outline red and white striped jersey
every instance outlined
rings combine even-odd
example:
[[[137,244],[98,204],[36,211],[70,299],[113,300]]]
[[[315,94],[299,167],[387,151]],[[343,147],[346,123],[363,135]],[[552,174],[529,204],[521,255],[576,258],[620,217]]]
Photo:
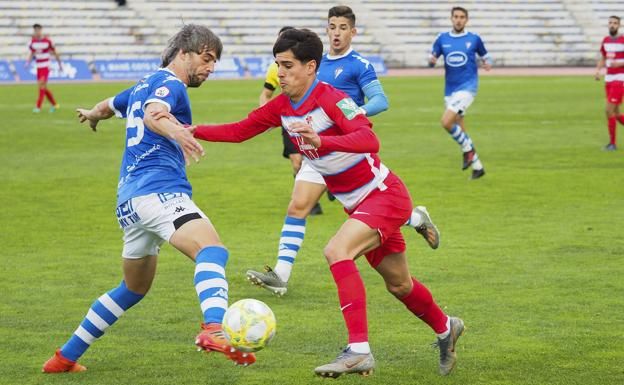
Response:
[[[308,158],[311,166],[323,176],[329,190],[350,212],[376,188],[385,189],[383,182],[389,173],[388,167],[384,166],[378,156],[379,142],[372,129],[372,124],[359,110],[357,105],[343,92],[325,83],[316,81],[300,101],[295,104],[283,93],[261,107],[251,112],[246,119],[233,123],[218,125],[197,126],[194,136],[208,141],[223,142],[241,142],[280,125],[286,130],[299,152]],[[304,122],[311,126],[321,138],[321,146],[317,148],[305,143],[299,134],[290,132],[289,128],[293,122]]]
[[[39,38],[33,37],[30,44],[29,43],[29,48],[33,54],[36,62],[36,68],[50,68],[50,55],[51,51],[54,51],[54,46],[51,40],[47,37]]]
[[[624,34],[617,37],[608,36],[603,39],[600,50],[603,57],[605,59],[605,63],[607,70],[605,77],[605,82],[618,81],[624,81],[624,67],[612,67],[613,63],[624,63]]]

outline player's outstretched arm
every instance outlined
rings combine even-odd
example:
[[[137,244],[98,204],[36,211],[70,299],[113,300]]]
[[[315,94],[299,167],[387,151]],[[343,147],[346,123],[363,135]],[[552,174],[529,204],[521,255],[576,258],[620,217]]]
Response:
[[[100,120],[104,120],[114,116],[115,112],[110,108],[109,103],[112,98],[108,98],[98,103],[91,109],[87,109],[77,108],[76,110],[78,119],[80,123],[85,123],[83,122],[89,121],[89,125],[93,131],[97,131],[96,130],[97,125]]]

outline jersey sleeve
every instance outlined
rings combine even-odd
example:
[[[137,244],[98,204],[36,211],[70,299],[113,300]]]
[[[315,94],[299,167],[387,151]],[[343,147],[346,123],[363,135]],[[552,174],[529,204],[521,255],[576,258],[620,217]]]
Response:
[[[143,111],[147,105],[151,103],[159,103],[165,105],[169,113],[176,108],[178,104],[186,100],[186,88],[182,82],[177,79],[165,78],[162,82],[158,82],[151,87],[151,92],[144,103],[143,107]]]
[[[116,117],[120,118],[124,118],[128,115],[126,113],[127,111],[128,101],[131,93],[134,87],[134,86],[123,91],[111,98],[109,98],[109,108],[114,112]]]
[[[369,61],[364,58],[360,56],[356,56],[361,65],[359,71],[357,81],[360,89],[363,89],[372,82],[378,80],[376,73],[373,66]]]
[[[282,97],[277,97],[260,107],[251,112],[248,117],[238,122],[213,125],[198,125],[194,133],[195,138],[213,142],[230,142],[239,143],[247,140],[268,130],[281,124],[281,119],[279,113],[279,107]]]
[[[273,91],[279,86],[279,80],[277,75],[278,71],[278,68],[276,63],[272,63],[268,68],[266,74],[264,86],[265,88],[270,90]]]
[[[436,58],[437,58],[442,54],[442,50],[441,39],[442,34],[438,34],[438,35],[432,46],[430,55]]]
[[[338,151],[354,153],[377,153],[379,150],[379,142],[372,129],[372,123],[359,110],[358,106],[352,99],[345,95],[340,93],[336,93],[329,98],[324,98],[322,104],[322,108],[335,123],[343,135],[335,136],[321,136],[321,147],[330,151]]]
[[[488,54],[488,52],[480,36],[477,36],[477,44],[476,51],[479,56],[483,58],[487,56]]]

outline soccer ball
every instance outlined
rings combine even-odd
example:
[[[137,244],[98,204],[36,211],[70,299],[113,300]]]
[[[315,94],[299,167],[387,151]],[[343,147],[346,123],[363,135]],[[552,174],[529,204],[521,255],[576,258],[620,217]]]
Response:
[[[255,352],[264,348],[271,340],[274,337],[276,329],[276,320],[272,311],[264,302],[254,299],[244,299],[236,302],[229,307],[225,313],[222,326],[229,343],[235,348],[244,352]]]

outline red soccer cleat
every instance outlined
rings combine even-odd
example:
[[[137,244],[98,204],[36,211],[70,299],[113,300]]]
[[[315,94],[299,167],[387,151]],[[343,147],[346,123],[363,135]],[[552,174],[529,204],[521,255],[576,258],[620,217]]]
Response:
[[[202,331],[201,331],[196,338],[195,344],[202,350],[209,352],[213,351],[222,353],[229,359],[233,361],[238,365],[248,366],[256,362],[255,354],[243,352],[236,349],[229,344],[223,332],[221,324],[215,323],[201,324]]]
[[[48,360],[43,364],[42,372],[47,373],[77,372],[87,371],[86,367],[68,359],[62,356],[60,349],[57,349],[54,355]]]

